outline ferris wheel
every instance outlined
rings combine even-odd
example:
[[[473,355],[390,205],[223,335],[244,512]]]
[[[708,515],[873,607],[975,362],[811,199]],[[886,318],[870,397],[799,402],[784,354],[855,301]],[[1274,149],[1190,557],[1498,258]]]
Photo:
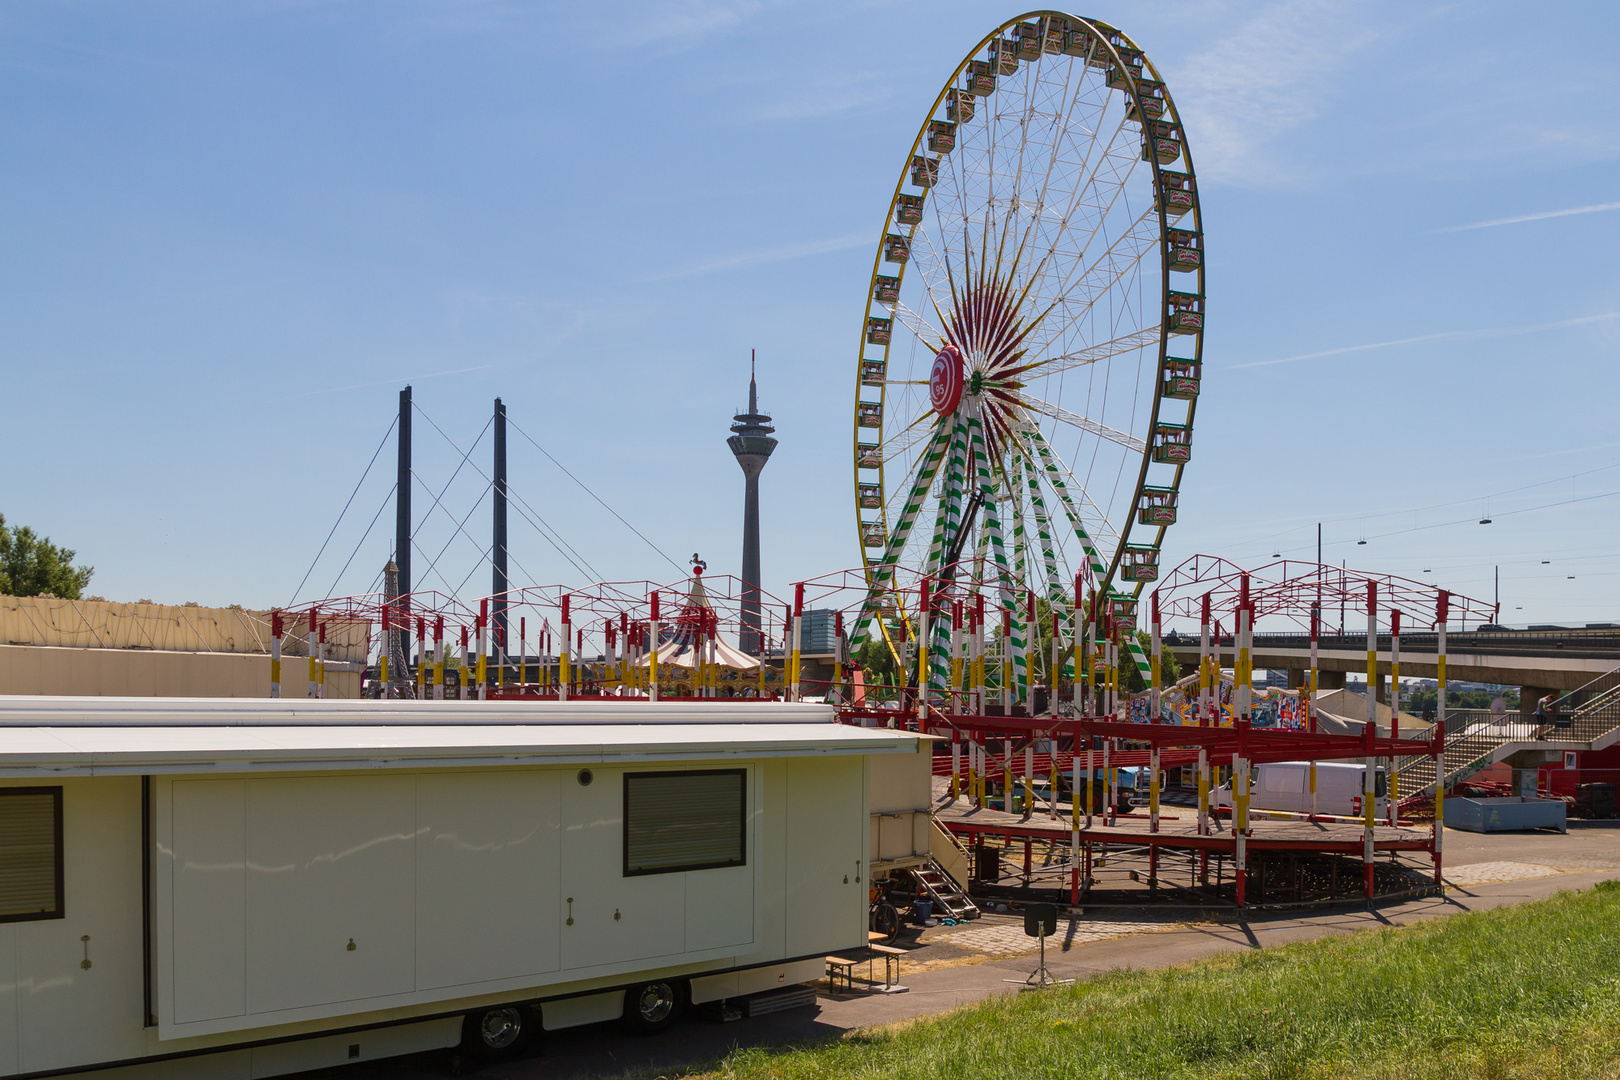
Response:
[[[1016,654],[1031,641],[1025,596],[1038,596],[1072,629],[1077,581],[1125,620],[1134,615],[1134,597],[1157,576],[1159,546],[1175,515],[1201,377],[1204,264],[1197,186],[1181,120],[1156,68],[1130,38],[1107,24],[1042,10],[1003,23],[971,50],[941,89],[909,149],[891,200],[868,285],[856,372],[854,489],[868,595],[851,644],[907,618],[901,583],[921,576],[961,595],[986,594],[1015,615],[1007,636]],[[929,619],[932,686],[943,680],[952,613],[942,606]]]

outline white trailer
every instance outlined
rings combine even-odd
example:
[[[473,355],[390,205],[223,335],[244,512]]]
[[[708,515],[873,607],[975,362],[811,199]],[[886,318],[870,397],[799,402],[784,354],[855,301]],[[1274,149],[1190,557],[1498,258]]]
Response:
[[[666,1024],[683,1004],[720,1000],[821,977],[826,955],[866,944],[872,759],[927,777],[928,739],[912,734],[837,725],[829,707],[799,704],[402,702],[0,697],[0,1077],[112,1068],[98,1075],[258,1077],[467,1043],[493,1056],[516,1051],[533,1031],[620,1018],[647,1030]]]
[[[1251,809],[1309,813],[1313,810],[1309,781],[1310,762],[1265,763],[1253,767],[1250,804]],[[1318,762],[1317,767],[1315,812],[1324,815],[1361,817],[1365,767],[1362,763]],[[1378,765],[1375,774],[1374,817],[1380,821],[1387,820],[1388,810],[1386,769]],[[1231,781],[1227,781],[1211,792],[1213,806],[1229,808],[1234,805]]]

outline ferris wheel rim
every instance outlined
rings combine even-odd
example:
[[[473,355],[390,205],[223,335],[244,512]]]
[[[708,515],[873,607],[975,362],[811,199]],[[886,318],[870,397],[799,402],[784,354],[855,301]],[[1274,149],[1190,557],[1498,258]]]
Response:
[[[993,42],[1005,41],[1007,32],[1033,21],[1042,42],[1041,53],[1031,63],[1043,62],[1052,50],[1045,47],[1052,20],[1061,20],[1066,29],[1089,32],[1099,52],[1106,49],[1110,63],[1124,73],[1126,79],[1127,117],[1134,104],[1144,140],[1143,160],[1148,164],[1154,193],[1154,247],[1160,255],[1156,323],[1144,325],[1137,332],[1092,346],[1093,350],[1122,343],[1141,349],[1149,344],[1140,338],[1151,334],[1158,349],[1152,377],[1152,399],[1145,426],[1150,438],[1135,441],[1141,445],[1128,447],[1140,458],[1126,505],[1103,573],[1094,575],[1097,595],[1111,592],[1129,543],[1153,460],[1151,436],[1159,427],[1164,399],[1163,377],[1169,357],[1168,315],[1171,291],[1171,265],[1164,246],[1173,224],[1166,200],[1161,197],[1163,167],[1157,154],[1148,151],[1148,112],[1143,106],[1139,74],[1123,58],[1111,37],[1118,35],[1119,45],[1131,51],[1162,96],[1164,119],[1177,129],[1182,166],[1188,179],[1196,176],[1180,116],[1155,64],[1129,36],[1105,23],[1050,9],[1038,9],[1000,23],[968,51],[946,79],[918,129],[905,160],[916,162],[935,119],[958,85],[958,80]],[[875,559],[869,553],[866,528],[875,523],[883,537],[892,536],[890,514],[894,499],[890,498],[888,436],[886,428],[878,427],[880,455],[875,463],[876,485],[880,493],[876,508],[863,503],[862,420],[863,388],[869,385],[864,376],[867,354],[867,329],[875,308],[882,306],[876,298],[878,281],[885,266],[885,245],[897,220],[897,211],[907,187],[907,168],[904,164],[888,204],[868,280],[856,374],[856,419],[853,442],[857,525],[862,545],[863,567],[869,586],[877,593],[876,575],[885,564],[893,562],[886,546]],[[905,447],[924,440],[936,441],[953,414],[937,414]],[[1191,184],[1192,202],[1189,211],[1194,232],[1201,237],[1201,211],[1194,180]],[[1166,490],[1179,494],[1186,461],[1175,462]],[[1152,526],[1149,544],[1156,552],[1162,545],[1168,525]],[[1194,336],[1192,364],[1202,364],[1203,336],[1201,328]],[[1071,368],[1097,361],[1064,355],[1038,363],[1068,362]],[[889,381],[878,386],[879,416],[884,415],[889,398]],[[1196,396],[1187,403],[1184,426],[1190,434],[1196,410]],[[1196,270],[1196,294],[1201,301],[1204,294],[1204,266],[1201,261]],[[897,292],[895,302],[888,310],[893,321],[902,321],[903,306]],[[899,228],[909,242],[916,240],[919,224]],[[886,373],[893,343],[885,341],[882,354]],[[877,522],[868,522],[862,510],[877,509]],[[1132,595],[1139,595],[1147,583],[1138,581]],[[1082,67],[1090,61],[1068,56]],[[925,411],[911,427],[929,418]],[[1055,368],[1046,375],[1058,374],[1069,368]],[[931,186],[924,186],[924,196],[931,195]],[[1052,413],[1057,410],[1035,409],[1031,411]],[[1106,515],[1099,513],[1099,519],[1108,524]],[[1177,214],[1174,219],[1181,223],[1184,215]]]

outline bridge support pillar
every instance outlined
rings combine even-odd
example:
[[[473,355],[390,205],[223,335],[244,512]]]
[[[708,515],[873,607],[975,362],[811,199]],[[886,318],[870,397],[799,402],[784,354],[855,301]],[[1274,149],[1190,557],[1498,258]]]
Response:
[[[1346,683],[1346,672],[1323,669],[1318,672],[1319,682],[1319,690],[1324,691],[1345,689]]]
[[[1308,678],[1308,669],[1302,668],[1289,668],[1287,671],[1287,684],[1290,689],[1297,689],[1306,686]]]
[[[1553,694],[1556,698],[1561,692],[1557,689],[1545,687],[1522,685],[1520,689],[1520,699],[1519,711],[1523,719],[1528,720],[1535,710],[1537,701],[1542,697],[1548,694]]]

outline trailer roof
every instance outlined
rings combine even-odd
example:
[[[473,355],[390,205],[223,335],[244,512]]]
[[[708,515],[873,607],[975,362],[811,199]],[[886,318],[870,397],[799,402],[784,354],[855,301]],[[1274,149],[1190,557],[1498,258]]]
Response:
[[[804,704],[758,703],[708,706],[682,703],[363,702],[302,700],[0,697],[0,776],[92,775],[614,763],[914,752],[922,735],[838,725],[830,707]]]

